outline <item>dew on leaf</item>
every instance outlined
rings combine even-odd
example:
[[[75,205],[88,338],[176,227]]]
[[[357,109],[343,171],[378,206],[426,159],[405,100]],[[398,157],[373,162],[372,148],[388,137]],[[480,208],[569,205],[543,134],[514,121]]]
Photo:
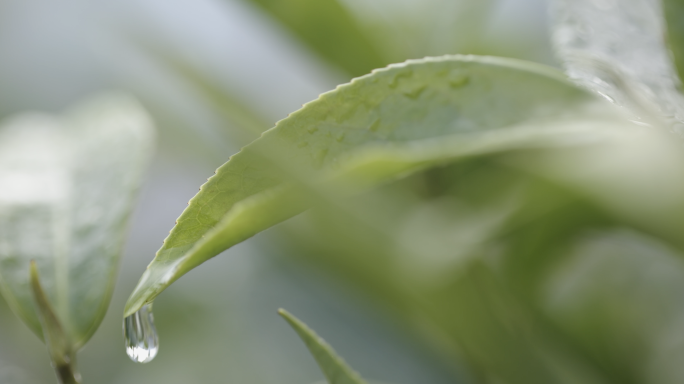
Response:
[[[123,326],[126,352],[131,360],[138,363],[147,363],[153,360],[157,354],[159,346],[159,341],[157,332],[154,323],[151,304],[145,304],[142,308],[132,315],[125,318]]]

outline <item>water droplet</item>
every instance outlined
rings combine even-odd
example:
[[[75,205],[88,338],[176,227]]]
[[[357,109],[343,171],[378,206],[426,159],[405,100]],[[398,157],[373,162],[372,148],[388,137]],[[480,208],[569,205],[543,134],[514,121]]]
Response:
[[[138,311],[132,315],[125,318],[123,326],[126,351],[131,360],[138,363],[147,363],[153,360],[157,354],[159,346],[159,341],[154,322],[151,304],[146,304]]]

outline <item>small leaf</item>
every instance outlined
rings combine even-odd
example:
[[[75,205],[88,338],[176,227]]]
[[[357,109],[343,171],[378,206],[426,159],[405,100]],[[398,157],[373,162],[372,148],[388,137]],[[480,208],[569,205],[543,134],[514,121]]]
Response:
[[[569,83],[561,74],[547,67],[513,60],[465,56],[447,56],[413,61],[379,70],[325,94],[280,122],[221,166],[190,202],[127,302],[125,316],[132,314],[186,272],[226,249],[269,227],[297,214],[313,204],[313,196],[347,195],[427,167],[478,154],[525,148],[584,142],[600,132],[596,127],[608,124],[625,124],[623,119],[609,104]],[[405,92],[422,88],[418,98],[406,97]],[[470,80],[453,88],[451,80],[465,77]],[[311,193],[322,188],[331,193]]]
[[[568,75],[582,85],[597,92],[610,100],[631,110],[634,119],[657,125],[661,119],[674,128],[684,121],[684,98],[678,91],[679,80],[664,38],[666,29],[660,1],[642,0],[554,0],[554,13],[555,17],[553,39],[556,50],[566,69]]]
[[[43,333],[31,293],[28,264],[35,259],[46,298],[60,323],[72,349],[76,352],[92,336],[104,316],[111,296],[133,198],[152,149],[153,131],[149,117],[138,103],[126,96],[113,94],[95,98],[58,117],[39,114],[25,114],[7,120],[0,128],[0,216],[0,290],[13,311],[39,336]]]
[[[278,312],[292,327],[298,334],[316,360],[319,366],[328,380],[329,384],[366,384],[359,374],[350,367],[347,364],[342,358],[338,356],[332,347],[305,324],[284,309],[280,309]]]

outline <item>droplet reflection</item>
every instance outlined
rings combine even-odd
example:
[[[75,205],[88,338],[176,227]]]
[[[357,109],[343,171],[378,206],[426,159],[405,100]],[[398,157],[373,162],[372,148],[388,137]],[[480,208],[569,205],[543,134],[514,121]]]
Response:
[[[151,304],[147,304],[134,314],[125,318],[123,327],[126,351],[131,360],[138,363],[147,363],[153,360],[157,354],[159,346],[159,341],[154,322]]]

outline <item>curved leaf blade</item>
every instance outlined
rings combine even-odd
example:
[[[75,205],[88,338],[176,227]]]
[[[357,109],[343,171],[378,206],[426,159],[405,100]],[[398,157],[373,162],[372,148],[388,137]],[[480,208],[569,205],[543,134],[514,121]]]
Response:
[[[316,360],[319,366],[328,380],[329,384],[364,384],[368,383],[342,359],[326,341],[319,336],[304,323],[284,309],[280,309],[278,312],[290,325],[298,334]]]
[[[30,260],[35,260],[46,295],[74,350],[78,349],[92,336],[105,314],[112,291],[132,201],[151,151],[154,137],[150,118],[137,102],[124,95],[111,94],[101,96],[76,107],[59,117],[37,114],[26,114],[10,119],[0,127],[0,184],[4,186],[0,194],[0,290],[12,309],[38,336],[42,333],[31,295],[28,274]]]
[[[348,180],[367,187],[426,166],[481,152],[504,150],[547,143],[551,135],[568,135],[567,131],[556,129],[568,124],[576,131],[579,120],[594,122],[616,122],[616,112],[595,96],[572,85],[559,72],[543,66],[506,59],[465,56],[446,56],[412,61],[375,71],[325,94],[280,122],[221,166],[190,202],[130,297],[125,310],[126,317],[153,300],[160,292],[189,270],[237,243],[300,212],[311,203],[310,191],[331,182],[336,190],[349,186]],[[449,145],[437,151],[420,151],[426,140]],[[521,134],[519,129],[533,131],[535,135]],[[272,214],[261,206],[269,205],[276,212]]]

